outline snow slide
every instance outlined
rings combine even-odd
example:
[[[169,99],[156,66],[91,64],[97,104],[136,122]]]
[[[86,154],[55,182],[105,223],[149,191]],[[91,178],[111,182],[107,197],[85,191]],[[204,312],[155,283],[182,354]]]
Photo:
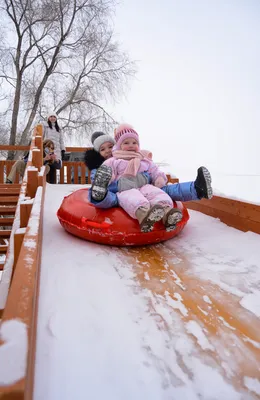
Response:
[[[260,236],[249,232],[244,233],[228,227],[217,220],[196,212],[191,212],[191,219],[180,236],[162,244],[139,248],[116,248],[94,244],[69,235],[60,226],[56,213],[64,196],[80,187],[73,185],[47,185],[44,214],[42,259],[40,287],[36,361],[35,391],[34,398],[38,400],[76,399],[107,400],[182,400],[245,400],[260,398]]]

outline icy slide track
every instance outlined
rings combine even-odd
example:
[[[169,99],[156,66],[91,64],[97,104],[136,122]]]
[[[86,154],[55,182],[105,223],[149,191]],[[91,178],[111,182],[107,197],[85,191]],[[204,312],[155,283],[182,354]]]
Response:
[[[193,211],[190,222],[179,237],[165,243],[145,248],[115,248],[98,245],[81,240],[66,233],[57,221],[56,212],[64,196],[77,189],[74,185],[47,185],[44,213],[42,265],[41,270],[34,399],[41,400],[73,399],[110,400],[182,400],[237,400],[260,399],[260,262],[259,258],[260,236],[252,233],[244,233],[228,227],[217,220]]]

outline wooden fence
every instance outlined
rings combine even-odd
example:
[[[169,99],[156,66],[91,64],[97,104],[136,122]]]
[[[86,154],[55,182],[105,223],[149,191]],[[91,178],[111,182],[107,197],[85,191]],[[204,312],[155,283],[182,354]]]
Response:
[[[190,209],[198,211],[213,217],[218,218],[227,225],[235,228],[245,232],[250,231],[260,234],[260,206],[240,201],[222,197],[218,196],[214,196],[211,200],[205,200],[195,201],[184,203]]]

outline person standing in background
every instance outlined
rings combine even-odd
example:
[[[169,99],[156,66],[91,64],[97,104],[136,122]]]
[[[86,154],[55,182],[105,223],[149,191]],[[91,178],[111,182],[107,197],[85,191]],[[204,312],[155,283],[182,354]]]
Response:
[[[55,157],[54,161],[50,166],[49,179],[50,183],[55,183],[56,175],[56,170],[61,169],[62,165],[62,161],[64,158],[65,152],[65,148],[63,134],[57,120],[57,116],[55,112],[50,112],[47,120],[47,124],[43,125],[44,129],[44,133],[43,140],[49,139],[54,143],[55,153]]]

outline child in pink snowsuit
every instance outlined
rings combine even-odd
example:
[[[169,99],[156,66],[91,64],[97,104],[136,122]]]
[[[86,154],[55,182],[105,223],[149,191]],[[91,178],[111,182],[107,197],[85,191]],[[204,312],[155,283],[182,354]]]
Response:
[[[125,124],[119,126],[115,131],[115,138],[116,144],[113,151],[113,157],[105,161],[103,165],[108,167],[107,172],[110,178],[110,184],[113,181],[119,181],[117,194],[119,205],[133,218],[139,220],[142,232],[150,232],[153,228],[154,223],[162,219],[167,230],[175,229],[176,225],[182,218],[182,214],[180,210],[173,208],[173,203],[170,197],[160,189],[168,182],[166,176],[156,165],[152,160],[148,158],[148,153],[140,151],[138,133],[130,126]],[[140,183],[141,175],[144,171],[148,173],[152,180],[152,184],[145,184],[142,187]],[[129,189],[129,186],[134,188]]]

